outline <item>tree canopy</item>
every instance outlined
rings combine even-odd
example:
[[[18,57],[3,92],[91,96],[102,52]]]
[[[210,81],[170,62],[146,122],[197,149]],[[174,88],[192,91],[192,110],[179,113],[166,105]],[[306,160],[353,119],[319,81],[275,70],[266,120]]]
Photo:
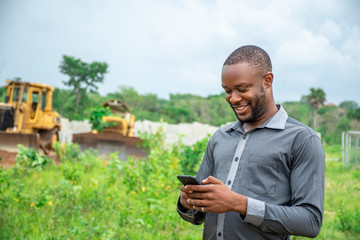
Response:
[[[325,100],[326,102],[326,95],[324,91],[320,88],[314,89],[316,88],[310,88],[310,93],[307,95],[303,96],[303,99],[312,107],[314,111],[313,122],[313,129],[316,130],[317,130],[317,112],[320,107],[324,106]]]
[[[65,85],[71,87],[75,95],[75,102],[74,113],[77,114],[81,99],[87,91],[93,92],[97,92],[98,88],[98,84],[103,82],[104,76],[108,68],[108,64],[104,62],[96,62],[88,63],[84,62],[79,59],[70,56],[64,55],[62,61],[59,67],[60,68],[60,72],[68,76],[70,78],[66,81],[62,81]]]
[[[158,121],[162,120],[168,123],[197,122],[218,126],[231,122],[236,121],[236,117],[226,101],[225,102],[224,93],[203,97],[190,94],[172,94],[169,99],[159,99],[156,94],[147,93],[141,94],[131,87],[121,87],[116,91],[105,96],[93,92],[85,93],[83,97],[85,104],[81,104],[78,110],[78,114],[74,114],[74,101],[75,97],[72,90],[62,89],[56,88],[53,95],[53,107],[57,111],[64,117],[74,120],[80,120],[89,119],[91,115],[91,109],[98,107],[104,102],[113,99],[123,100],[130,107],[131,113],[135,115],[137,120],[145,120]],[[341,144],[341,132],[351,130],[360,131],[360,107],[355,101],[343,101],[338,106],[334,105],[328,105],[317,108],[318,127],[316,130],[321,133],[323,143],[332,144]],[[298,120],[306,125],[311,126],[311,121],[314,109],[303,98],[299,101],[287,102],[281,103],[287,112],[289,116]],[[4,101],[5,95],[5,88],[0,86],[0,96]]]

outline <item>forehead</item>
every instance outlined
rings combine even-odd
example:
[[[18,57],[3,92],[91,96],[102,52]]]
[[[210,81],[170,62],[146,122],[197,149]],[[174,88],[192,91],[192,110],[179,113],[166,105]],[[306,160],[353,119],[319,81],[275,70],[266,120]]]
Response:
[[[253,81],[258,78],[259,73],[252,67],[247,63],[237,63],[239,64],[228,65],[224,65],[222,69],[222,82],[225,83],[230,83],[234,81],[238,82],[239,81],[244,81],[246,82]]]

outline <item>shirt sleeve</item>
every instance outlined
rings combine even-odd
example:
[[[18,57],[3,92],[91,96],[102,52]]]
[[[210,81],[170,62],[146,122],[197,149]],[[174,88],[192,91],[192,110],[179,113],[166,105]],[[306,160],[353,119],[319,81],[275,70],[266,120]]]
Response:
[[[199,225],[203,223],[205,219],[205,213],[197,211],[198,210],[192,209],[188,210],[183,207],[180,202],[180,198],[179,197],[177,204],[177,211],[182,218],[186,221],[196,225]]]
[[[248,209],[244,221],[259,227],[262,231],[272,233],[291,235],[298,235],[308,237],[316,237],[320,231],[322,223],[324,207],[324,175],[325,155],[320,140],[317,136],[312,136],[307,139],[296,149],[294,149],[294,156],[290,179],[292,198],[289,206],[281,206],[263,202],[255,199],[248,198]]]

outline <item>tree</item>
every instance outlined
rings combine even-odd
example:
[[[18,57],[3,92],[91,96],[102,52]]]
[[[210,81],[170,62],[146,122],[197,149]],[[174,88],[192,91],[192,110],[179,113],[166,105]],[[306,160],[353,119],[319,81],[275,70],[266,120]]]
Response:
[[[349,111],[347,115],[349,119],[355,119],[360,121],[360,107]]]
[[[340,103],[339,106],[340,107],[348,111],[348,112],[352,110],[354,110],[360,106],[354,101],[344,101]]]
[[[6,92],[6,88],[3,86],[4,87],[0,87],[0,102],[6,101],[5,100]]]
[[[75,104],[74,111],[76,115],[78,112],[78,107],[80,103],[82,96],[88,92],[97,92],[98,88],[97,84],[103,82],[104,76],[107,72],[108,64],[104,62],[97,62],[95,61],[89,64],[73,57],[69,56],[63,55],[63,59],[59,67],[60,68],[60,72],[70,77],[68,81],[63,81],[64,84],[73,88],[73,92],[75,95]]]
[[[320,88],[314,89],[316,88],[310,88],[310,94],[303,96],[303,99],[311,106],[314,111],[313,128],[315,131],[316,129],[317,112],[320,107],[324,106],[324,104],[326,100],[326,95],[324,91]]]
[[[312,124],[311,116],[313,115],[313,111],[310,105],[304,102],[292,102],[288,101],[290,102],[283,102],[282,105],[290,117],[291,117],[301,122],[306,125],[308,125]]]
[[[15,77],[11,80],[15,81],[20,82],[22,81],[22,78],[20,77]]]

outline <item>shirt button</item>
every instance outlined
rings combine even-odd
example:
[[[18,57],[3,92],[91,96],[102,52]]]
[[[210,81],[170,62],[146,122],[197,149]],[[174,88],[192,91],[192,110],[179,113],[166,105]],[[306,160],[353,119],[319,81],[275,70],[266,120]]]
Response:
[[[228,180],[227,184],[230,185],[231,184],[231,180]]]
[[[236,163],[239,159],[237,156],[235,159],[235,161]]]
[[[222,233],[221,235],[221,232],[218,232],[218,236],[221,237]]]

